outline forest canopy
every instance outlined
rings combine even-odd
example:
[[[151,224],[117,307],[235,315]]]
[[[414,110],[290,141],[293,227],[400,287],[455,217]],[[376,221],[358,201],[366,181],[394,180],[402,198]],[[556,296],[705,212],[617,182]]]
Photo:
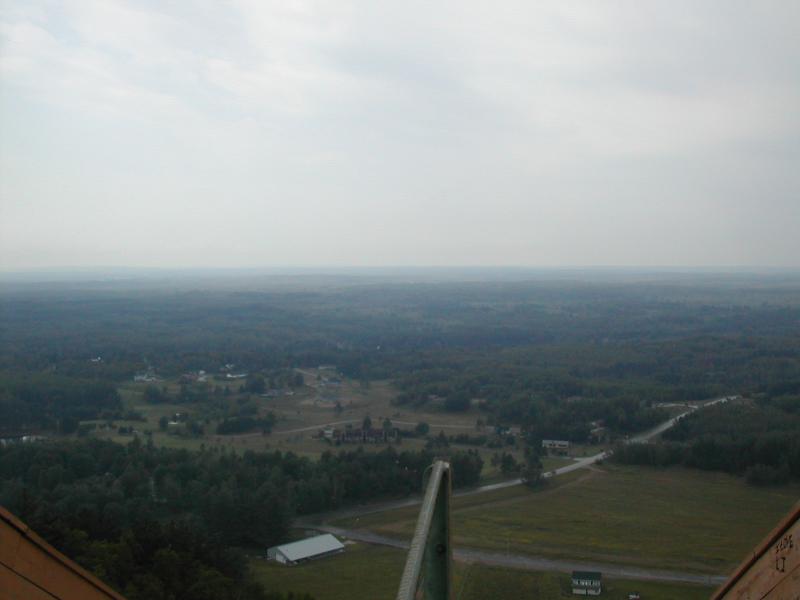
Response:
[[[100,284],[83,289],[55,285],[42,287],[10,286],[1,293],[0,420],[8,433],[74,428],[74,419],[111,416],[120,408],[110,387],[150,368],[167,377],[200,370],[215,374],[224,364],[235,364],[252,375],[242,384],[246,392],[260,393],[274,385],[303,385],[292,368],[332,364],[346,376],[358,380],[390,379],[398,389],[397,404],[459,412],[477,407],[496,423],[516,422],[549,436],[585,442],[598,419],[619,435],[649,426],[664,416],[653,405],[660,402],[680,402],[738,393],[759,393],[786,380],[800,379],[800,285],[792,277],[728,275],[705,280],[689,276],[652,276],[641,281],[612,277],[579,283],[568,280],[437,282],[402,283],[389,279],[286,284],[275,288],[254,280],[236,290],[217,285],[201,291],[188,285],[168,292],[156,286],[133,292],[124,284]],[[192,386],[183,386],[179,402],[201,402]],[[250,424],[234,420],[222,427],[235,431]]]
[[[374,499],[403,496],[420,491],[425,469],[435,457],[429,451],[397,452],[391,448],[375,453],[356,451],[323,454],[318,462],[289,453],[248,451],[241,455],[216,449],[198,452],[157,448],[135,440],[126,446],[99,440],[15,444],[0,448],[0,502],[56,547],[96,573],[132,600],[157,598],[192,599],[201,598],[262,599],[264,592],[250,580],[236,548],[251,548],[263,555],[267,547],[285,541],[294,517]],[[478,453],[438,449],[437,456],[447,455],[456,474],[454,486],[476,485],[483,465]],[[174,571],[184,574],[176,580]],[[207,590],[201,596],[197,586]]]

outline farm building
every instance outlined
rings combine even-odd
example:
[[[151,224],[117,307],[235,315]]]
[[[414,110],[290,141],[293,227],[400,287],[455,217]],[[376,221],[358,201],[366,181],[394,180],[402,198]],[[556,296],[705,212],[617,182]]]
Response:
[[[572,593],[578,595],[591,595],[595,596],[600,595],[602,588],[602,576],[600,572],[577,571],[573,571],[572,576]]]
[[[557,454],[566,454],[568,451],[570,446],[570,442],[565,440],[542,440],[542,447],[550,452]]]
[[[267,552],[267,558],[284,564],[293,565],[310,560],[338,553],[344,551],[344,546],[337,538],[330,534],[325,534],[294,542],[269,548]]]
[[[395,441],[399,438],[399,432],[398,428],[384,429],[367,428],[369,429],[348,429],[342,430],[334,429],[331,434],[334,441],[341,443],[389,443]],[[328,437],[327,433],[323,430],[323,436]]]

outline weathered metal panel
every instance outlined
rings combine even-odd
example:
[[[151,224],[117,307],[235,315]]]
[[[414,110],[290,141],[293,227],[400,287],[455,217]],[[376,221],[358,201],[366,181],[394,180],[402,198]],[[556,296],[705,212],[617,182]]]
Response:
[[[33,600],[48,599],[71,600],[75,599],[88,600],[126,600],[122,596],[48,544],[4,508],[0,507],[0,600]]]
[[[732,576],[713,596],[711,600],[800,600],[800,505],[798,505],[765,539],[755,550],[736,570]]]
[[[54,596],[39,588],[30,582],[18,576],[1,564],[0,565],[0,598],[4,599],[9,598],[15,600],[53,600]]]
[[[397,596],[397,600],[450,600],[452,596],[452,551],[450,535],[450,513],[451,475],[449,463],[439,460],[433,464],[420,511]]]

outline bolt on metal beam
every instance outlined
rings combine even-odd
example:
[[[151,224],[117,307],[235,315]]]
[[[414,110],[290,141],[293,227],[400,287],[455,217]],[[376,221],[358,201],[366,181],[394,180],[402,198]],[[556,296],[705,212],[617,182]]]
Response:
[[[451,471],[449,462],[437,459],[432,466],[420,512],[397,595],[397,600],[452,600],[452,552],[450,540],[450,517]]]

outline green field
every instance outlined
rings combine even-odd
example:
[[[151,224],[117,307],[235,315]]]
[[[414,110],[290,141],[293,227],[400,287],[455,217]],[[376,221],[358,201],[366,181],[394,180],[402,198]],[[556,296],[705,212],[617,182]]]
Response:
[[[456,600],[522,599],[549,600],[575,598],[570,589],[569,574],[533,572],[479,565],[465,565],[459,569],[456,581]],[[679,584],[606,579],[601,597],[606,600],[627,600],[628,594],[634,591],[639,592],[642,598],[648,600],[705,600],[709,598],[713,588],[686,584]]]
[[[253,559],[250,564],[258,580],[265,585],[267,590],[279,590],[283,592],[308,592],[318,600],[342,600],[354,598],[385,599],[395,598],[405,559],[405,552],[393,548],[354,543],[347,545],[344,553],[331,557],[295,566],[287,566],[261,559]]]
[[[356,381],[342,378],[342,384],[334,389],[322,386],[316,379],[316,369],[298,370],[304,375],[307,385],[294,391],[293,395],[265,398],[258,395],[239,394],[236,390],[238,384],[223,381],[206,384],[232,387],[234,391],[226,399],[212,398],[205,402],[149,404],[144,400],[144,390],[151,384],[128,382],[118,388],[125,407],[142,415],[145,421],[114,420],[111,428],[104,420],[84,421],[98,426],[90,435],[126,444],[134,439],[134,434],[118,434],[117,426],[132,427],[141,437],[148,436],[156,446],[196,450],[206,447],[224,447],[239,452],[273,450],[287,451],[314,459],[326,451],[355,450],[357,445],[333,446],[317,437],[318,431],[327,423],[349,421],[358,425],[368,414],[376,425],[389,417],[399,428],[409,430],[422,420],[430,425],[430,436],[442,430],[448,435],[462,434],[491,434],[492,428],[477,432],[476,420],[484,415],[476,410],[455,414],[429,407],[417,409],[406,406],[398,407],[391,403],[398,393],[388,381],[376,381],[365,387]],[[258,432],[233,435],[218,435],[214,432],[220,419],[218,402],[227,403],[235,409],[239,400],[246,398],[258,406],[259,414],[274,413],[278,420],[273,431],[265,436]],[[483,482],[493,482],[510,478],[490,461],[494,454],[508,452],[521,462],[525,459],[522,444],[493,448],[453,444],[453,449],[478,451],[484,461],[482,476]],[[159,430],[159,418],[171,418],[176,413],[189,413],[190,417],[204,422],[205,434],[194,436]],[[400,445],[392,444],[399,450],[422,450],[427,440],[423,438],[403,438]],[[176,398],[180,388],[177,378],[158,381],[155,387],[164,388]],[[554,469],[569,463],[569,457],[549,457],[542,460],[545,470]],[[576,446],[573,450],[575,457],[597,452],[598,447]],[[367,444],[359,446],[371,453],[386,448],[389,444]],[[342,411],[337,413],[333,399],[341,403]]]
[[[349,600],[353,598],[363,598],[373,600],[389,600],[395,598],[406,554],[400,550],[357,543],[348,545],[343,554],[297,566],[289,567],[254,558],[250,564],[258,579],[269,589],[310,593],[318,600]],[[455,599],[460,600],[495,600],[523,598],[549,600],[574,597],[569,590],[568,574],[531,572],[472,564],[456,563],[454,577]],[[629,592],[638,590],[646,600],[698,600],[709,598],[711,589],[699,586],[618,580],[605,581],[606,589],[602,597],[615,600],[626,599]]]
[[[756,488],[728,475],[676,468],[663,470],[605,465],[600,469],[571,474],[571,481],[559,481],[559,487],[533,492],[520,486],[495,492],[454,499],[452,521],[454,543],[460,546],[523,554],[629,564],[664,569],[723,574],[729,572],[778,521],[800,497],[800,487]],[[410,537],[416,517],[416,507],[366,516],[342,524],[372,530],[389,536]]]

